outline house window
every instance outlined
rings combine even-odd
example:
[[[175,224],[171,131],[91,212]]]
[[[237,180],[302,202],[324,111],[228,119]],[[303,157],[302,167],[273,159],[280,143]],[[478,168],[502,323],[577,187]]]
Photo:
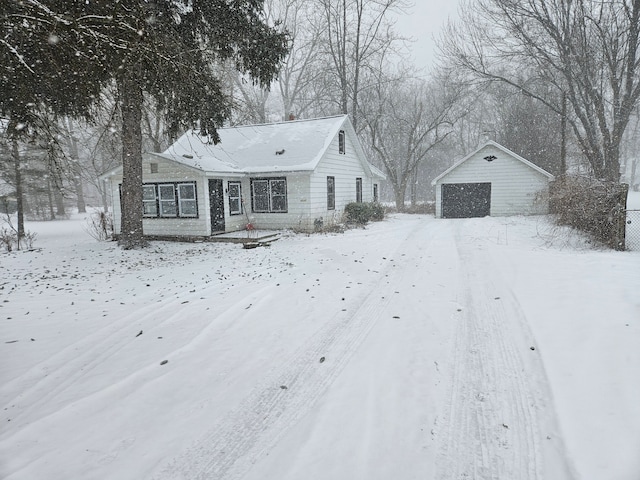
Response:
[[[335,177],[331,176],[327,176],[327,210],[335,210]]]
[[[150,173],[158,173],[158,163],[150,163]]]
[[[177,184],[178,198],[178,211],[180,217],[197,217],[196,189],[194,183]]]
[[[175,184],[158,184],[160,215],[162,217],[177,217],[177,208],[175,190]]]
[[[287,213],[287,184],[285,178],[271,178],[269,179],[251,179],[252,203],[252,208],[254,212],[263,213]]]
[[[158,208],[156,190],[156,185],[143,185],[143,216],[158,217]]]
[[[192,218],[198,216],[196,186],[195,182],[181,183],[143,184],[143,215],[148,218],[155,217],[173,218],[178,217]]]
[[[345,140],[345,131],[340,129],[338,137],[339,143],[339,152],[340,154],[344,154],[346,153]]]
[[[362,178],[357,177],[359,178],[356,178],[356,202],[358,202],[358,203],[362,202]]]
[[[378,201],[378,184],[373,184],[373,202],[377,203]]]
[[[228,184],[228,189],[229,209],[231,215],[235,215],[242,214],[241,189],[241,182],[231,182],[231,180]]]

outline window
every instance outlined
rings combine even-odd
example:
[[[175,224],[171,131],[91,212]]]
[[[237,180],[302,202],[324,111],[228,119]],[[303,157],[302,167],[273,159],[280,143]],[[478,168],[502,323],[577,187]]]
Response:
[[[327,210],[335,210],[335,177],[331,176],[327,176]]]
[[[344,154],[346,153],[345,140],[345,131],[340,129],[338,137],[339,143],[339,152],[340,154]]]
[[[150,163],[150,173],[158,173],[158,163]]]
[[[243,213],[242,209],[241,194],[241,182],[233,182],[229,181],[228,184],[228,189],[229,209],[231,215],[237,215]]]
[[[356,202],[358,203],[362,202],[362,178],[357,177],[359,178],[356,178]]]
[[[186,183],[184,184],[178,184],[177,188],[178,194],[178,209],[180,217],[197,217],[197,212],[196,193],[195,184],[191,183]]]
[[[270,179],[251,179],[252,203],[252,208],[254,212],[263,213],[287,213],[287,186],[285,178],[272,178]]]
[[[378,201],[378,184],[373,184],[373,202],[377,203]]]
[[[148,218],[153,217],[173,218],[178,217],[198,217],[196,185],[195,182],[182,183],[143,184],[143,215]]]
[[[177,209],[175,191],[175,184],[162,184],[158,186],[159,197],[160,217],[173,217],[177,216]]]
[[[150,216],[154,217],[158,216],[158,209],[156,191],[156,185],[143,185],[143,216]]]

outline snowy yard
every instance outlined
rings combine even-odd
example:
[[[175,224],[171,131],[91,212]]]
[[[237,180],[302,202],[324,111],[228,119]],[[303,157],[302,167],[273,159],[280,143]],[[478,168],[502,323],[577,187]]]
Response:
[[[638,480],[640,470],[640,253],[591,250],[580,236],[552,226],[546,217],[436,220],[430,216],[398,216],[340,235],[287,235],[267,248],[246,250],[235,244],[155,242],[145,251],[122,251],[113,243],[97,243],[84,232],[82,216],[69,221],[27,224],[27,229],[38,232],[35,252],[0,253],[0,477],[7,480],[132,479],[361,480],[450,479]]]

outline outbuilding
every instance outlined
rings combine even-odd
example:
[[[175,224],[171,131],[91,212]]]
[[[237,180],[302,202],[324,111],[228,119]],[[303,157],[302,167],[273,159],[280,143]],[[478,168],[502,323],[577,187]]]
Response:
[[[436,218],[464,218],[490,216],[530,215],[548,213],[549,203],[549,183],[554,179],[553,175],[494,141],[489,141],[465,157],[433,180],[432,184],[436,189]]]
[[[386,176],[368,162],[347,115],[217,129],[221,142],[213,144],[211,137],[202,135],[196,130],[189,130],[164,152],[143,154],[143,229],[145,235],[157,237],[203,237],[245,229],[247,225],[260,230],[296,229],[308,231],[340,220],[345,205],[351,202],[372,202],[378,199],[379,186]],[[122,166],[101,176],[110,185],[113,201],[114,223],[116,236],[121,225],[120,188],[122,181]]]

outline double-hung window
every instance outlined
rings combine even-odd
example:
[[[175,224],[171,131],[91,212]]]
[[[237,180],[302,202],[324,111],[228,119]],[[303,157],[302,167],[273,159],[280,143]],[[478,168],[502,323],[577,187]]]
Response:
[[[143,215],[147,218],[153,217],[170,218],[182,217],[193,218],[198,216],[196,182],[183,182],[179,183],[144,184],[142,187],[143,191]]]
[[[287,213],[287,184],[285,178],[270,178],[266,179],[251,179],[252,206],[253,212],[262,213]]]
[[[175,184],[158,184],[159,199],[159,203],[160,217],[177,217],[177,209],[175,189]]]
[[[194,183],[182,183],[177,185],[178,199],[178,211],[180,217],[197,217],[197,212],[196,189]]]
[[[327,210],[335,210],[335,177],[331,176],[327,176]]]
[[[152,217],[158,217],[158,208],[156,190],[156,185],[143,185],[143,216]]]
[[[237,215],[243,213],[242,209],[241,192],[241,182],[229,181],[228,184],[228,191],[229,209],[231,215]]]

